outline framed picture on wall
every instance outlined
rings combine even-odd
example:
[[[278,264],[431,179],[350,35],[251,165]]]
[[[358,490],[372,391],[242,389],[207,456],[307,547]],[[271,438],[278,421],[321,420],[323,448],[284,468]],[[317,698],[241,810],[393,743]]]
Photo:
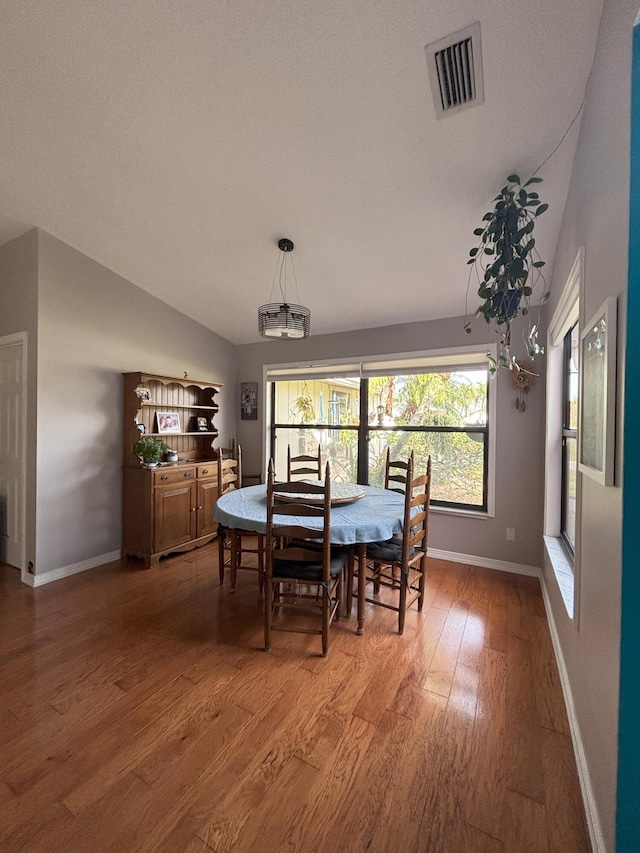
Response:
[[[258,382],[241,383],[241,420],[257,420],[257,404]]]
[[[615,420],[617,299],[610,296],[585,326],[581,334],[580,355],[579,428],[579,470],[603,485],[608,486],[614,482]]]

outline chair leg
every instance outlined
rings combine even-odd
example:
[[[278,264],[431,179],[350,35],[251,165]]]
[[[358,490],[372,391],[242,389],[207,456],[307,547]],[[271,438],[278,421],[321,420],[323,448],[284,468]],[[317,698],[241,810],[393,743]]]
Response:
[[[232,591],[235,591],[236,585],[237,566],[238,556],[238,535],[235,530],[231,530],[231,543],[230,545],[231,551],[230,570],[231,586]]]
[[[330,590],[323,586],[322,611],[322,656],[326,657],[328,653],[329,647],[330,609],[331,605],[330,596]]]
[[[345,605],[346,617],[350,618],[352,609],[353,591],[353,583],[355,572],[355,559],[354,555],[351,555],[347,567],[347,577],[345,599]]]
[[[376,562],[372,563],[373,569],[373,576],[374,580],[373,591],[375,595],[379,594],[381,585],[380,577],[381,575],[381,564]]]
[[[399,596],[399,634],[402,635],[404,630],[406,611],[407,583],[407,578],[403,577],[405,573],[401,572]]]
[[[271,647],[272,613],[273,603],[273,581],[268,577],[265,582],[264,609],[264,627],[265,649],[266,651],[270,651]]]
[[[225,566],[225,533],[221,526],[218,527],[218,545],[219,567],[219,579],[221,586],[224,582]]]
[[[258,534],[257,537],[258,563],[259,585],[260,594],[263,594],[264,588],[264,562],[265,542],[265,538],[262,534]]]
[[[336,589],[336,597],[337,601],[335,613],[335,621],[337,622],[340,620],[342,608],[343,600],[344,578],[345,572],[344,567],[338,578]]]
[[[421,567],[421,572],[419,582],[419,590],[418,607],[418,611],[422,611],[423,607],[426,577],[426,569],[423,567]]]

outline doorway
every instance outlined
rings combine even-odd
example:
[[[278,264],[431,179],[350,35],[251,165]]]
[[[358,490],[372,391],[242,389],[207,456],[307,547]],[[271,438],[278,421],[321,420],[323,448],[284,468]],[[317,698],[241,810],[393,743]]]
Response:
[[[0,560],[20,569],[23,576],[25,569],[25,492],[26,470],[26,333],[0,337]]]

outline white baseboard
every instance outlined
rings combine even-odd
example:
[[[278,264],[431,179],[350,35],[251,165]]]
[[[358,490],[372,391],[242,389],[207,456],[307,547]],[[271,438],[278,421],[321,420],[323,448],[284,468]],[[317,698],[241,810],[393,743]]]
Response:
[[[445,551],[428,547],[428,555],[433,558],[468,564],[475,566],[540,578],[542,574],[541,569],[533,566],[512,563],[494,559],[462,554],[454,552]]]
[[[117,550],[106,554],[96,556],[89,559],[40,574],[32,575],[24,572],[23,580],[28,586],[37,587],[99,566],[121,559],[121,551]]]
[[[573,700],[570,683],[554,618],[550,600],[544,577],[542,575],[541,584],[544,603],[560,677],[567,712],[581,790],[593,853],[607,853],[590,777],[582,738]]]

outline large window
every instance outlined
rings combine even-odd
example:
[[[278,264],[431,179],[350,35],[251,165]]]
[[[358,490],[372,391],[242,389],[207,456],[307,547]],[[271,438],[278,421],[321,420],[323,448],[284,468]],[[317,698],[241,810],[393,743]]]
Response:
[[[423,359],[422,369],[404,359],[393,369],[393,362],[352,366],[351,372],[340,365],[342,375],[318,375],[318,371],[302,376],[287,375],[287,371],[270,371],[271,416],[268,452],[275,462],[277,476],[285,477],[287,446],[295,456],[301,453],[315,454],[319,444],[324,458],[331,462],[332,476],[339,480],[383,486],[385,454],[389,447],[392,458],[407,458],[413,450],[417,470],[425,469],[431,455],[433,476],[432,504],[438,506],[484,511],[488,508],[489,433],[488,414],[488,368],[484,354],[476,362],[439,369],[431,360]]]

